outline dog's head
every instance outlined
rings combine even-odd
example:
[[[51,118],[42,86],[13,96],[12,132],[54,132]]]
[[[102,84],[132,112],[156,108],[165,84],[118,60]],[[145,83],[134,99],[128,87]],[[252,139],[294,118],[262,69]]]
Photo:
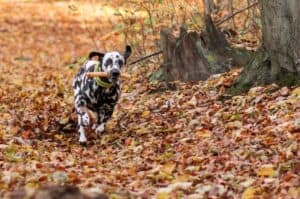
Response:
[[[126,46],[125,52],[124,53],[120,53],[115,51],[105,53],[96,52],[94,51],[89,54],[89,59],[91,59],[96,56],[97,56],[101,64],[101,68],[103,72],[107,72],[109,75],[108,80],[113,83],[119,82],[118,81],[121,71],[122,66],[125,64],[132,51],[130,46]]]

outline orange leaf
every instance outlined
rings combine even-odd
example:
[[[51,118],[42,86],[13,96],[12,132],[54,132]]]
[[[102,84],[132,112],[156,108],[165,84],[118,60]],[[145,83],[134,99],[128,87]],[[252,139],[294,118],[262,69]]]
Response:
[[[150,112],[151,111],[147,110],[143,112],[142,115],[143,118],[148,118],[150,114]]]
[[[30,131],[23,131],[22,134],[22,138],[24,139],[28,139],[30,137],[31,133]]]
[[[204,129],[197,131],[196,134],[198,137],[203,138],[208,138],[212,136],[212,132],[211,131],[206,129]]]
[[[273,177],[276,175],[276,171],[273,169],[273,165],[263,165],[262,167],[258,169],[257,174],[258,176],[262,176]]]
[[[260,190],[261,189],[257,188],[250,187],[248,188],[244,191],[242,195],[242,199],[254,199],[256,195],[257,196],[259,194]]]
[[[163,165],[162,170],[164,173],[170,174],[175,170],[176,164],[173,162],[167,162],[167,163]]]

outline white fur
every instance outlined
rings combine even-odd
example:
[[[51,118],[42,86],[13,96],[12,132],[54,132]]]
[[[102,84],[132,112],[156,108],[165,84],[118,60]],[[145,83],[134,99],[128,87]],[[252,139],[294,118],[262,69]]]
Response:
[[[124,64],[124,60],[125,62],[123,55],[122,56],[119,52],[114,51],[107,53],[106,53],[104,57],[103,56],[102,67],[103,69],[108,72],[112,69],[114,69],[112,68],[119,69],[120,71],[120,67],[118,61],[121,60],[122,60]],[[112,59],[112,65],[108,66],[107,68],[105,65],[105,64],[107,60],[108,59]]]
[[[96,133],[98,134],[102,133],[105,129],[105,124],[103,123],[99,125],[96,129]]]
[[[102,133],[105,129],[105,123],[103,123],[99,125],[96,129],[96,133],[98,134]]]
[[[85,65],[86,69],[89,69],[90,67],[95,65],[99,63],[99,61],[92,60],[88,60],[90,61],[87,61]]]
[[[84,126],[88,126],[90,124],[90,120],[88,115],[86,112],[82,117],[82,121]]]
[[[85,131],[83,126],[80,126],[79,128],[80,138],[79,136],[79,141],[80,143],[84,143],[87,142],[87,139],[85,135]]]

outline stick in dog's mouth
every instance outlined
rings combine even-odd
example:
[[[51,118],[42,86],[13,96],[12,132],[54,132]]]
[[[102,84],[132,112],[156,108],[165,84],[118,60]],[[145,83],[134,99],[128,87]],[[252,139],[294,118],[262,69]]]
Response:
[[[90,78],[99,77],[109,77],[109,74],[106,72],[87,72],[86,76]],[[129,74],[121,73],[121,77],[128,78],[131,76]]]

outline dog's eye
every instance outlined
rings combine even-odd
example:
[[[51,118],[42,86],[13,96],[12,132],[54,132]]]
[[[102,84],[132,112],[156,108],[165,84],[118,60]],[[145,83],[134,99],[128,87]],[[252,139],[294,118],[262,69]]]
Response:
[[[123,65],[123,61],[121,60],[119,60],[119,65],[122,66]]]
[[[105,63],[105,65],[106,67],[112,64],[112,59],[108,59]]]

